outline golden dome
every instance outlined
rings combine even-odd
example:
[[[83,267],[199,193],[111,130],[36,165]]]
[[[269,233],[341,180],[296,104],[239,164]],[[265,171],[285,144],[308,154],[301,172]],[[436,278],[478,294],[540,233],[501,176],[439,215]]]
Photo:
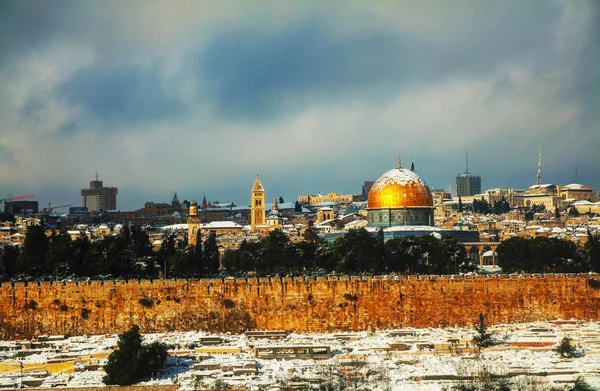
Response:
[[[368,195],[367,209],[380,209],[417,208],[422,207],[429,208],[433,208],[433,198],[429,189],[425,182],[413,171],[398,167],[391,170],[382,175],[373,185]]]

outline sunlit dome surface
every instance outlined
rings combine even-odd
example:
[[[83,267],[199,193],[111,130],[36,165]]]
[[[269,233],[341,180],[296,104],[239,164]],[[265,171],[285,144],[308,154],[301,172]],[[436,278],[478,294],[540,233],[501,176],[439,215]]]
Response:
[[[373,185],[368,195],[367,209],[381,209],[414,208],[422,207],[431,208],[433,205],[433,199],[429,187],[417,174],[410,170],[402,168],[395,168],[383,174]]]

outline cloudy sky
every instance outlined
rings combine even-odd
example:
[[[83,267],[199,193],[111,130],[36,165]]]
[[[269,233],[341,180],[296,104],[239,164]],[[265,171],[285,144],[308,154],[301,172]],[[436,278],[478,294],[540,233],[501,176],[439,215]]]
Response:
[[[19,0],[0,3],[0,196],[34,193],[41,204],[80,204],[80,192],[98,172],[105,185],[119,187],[119,209],[138,209],[146,201],[167,202],[176,190],[181,200],[203,198],[247,204],[255,175],[260,174],[269,198],[282,196],[290,201],[299,194],[333,191],[359,193],[364,180],[373,180],[396,164],[398,152],[407,166],[412,162],[429,187],[454,187],[454,177],[465,170],[465,151],[469,152],[469,170],[482,176],[483,188],[506,187],[524,188],[536,182],[537,148],[542,148],[543,182],[562,184],[577,182],[600,187],[600,3],[596,1],[486,1],[482,0],[420,1],[215,1],[205,0],[49,1]]]

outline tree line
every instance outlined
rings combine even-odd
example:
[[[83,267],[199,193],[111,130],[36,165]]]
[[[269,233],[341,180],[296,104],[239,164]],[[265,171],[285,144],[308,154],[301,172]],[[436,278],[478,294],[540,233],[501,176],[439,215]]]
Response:
[[[268,235],[256,242],[243,241],[237,249],[226,250],[221,260],[215,232],[210,233],[205,239],[198,233],[197,246],[188,246],[187,238],[178,239],[173,233],[166,233],[157,252],[153,250],[147,233],[141,227],[125,225],[117,235],[93,242],[83,235],[72,241],[67,234],[54,234],[48,237],[40,226],[29,226],[22,249],[8,245],[0,257],[0,280],[37,280],[94,278],[99,279],[128,278],[195,278],[221,276],[270,276],[344,274],[457,274],[477,271],[479,260],[470,260],[464,246],[449,236],[436,237],[429,235],[385,240],[381,230],[374,234],[362,228],[348,231],[345,235],[332,242],[324,240],[313,226],[307,229],[301,242],[293,243],[285,232],[277,229],[270,231]],[[519,272],[531,273],[544,272],[569,273],[595,271],[600,273],[600,238],[588,232],[588,240],[583,248],[565,239],[538,237],[534,239],[514,238],[503,241],[497,248],[497,263],[506,273]]]
[[[501,242],[497,249],[498,258],[497,262],[504,272],[511,273],[515,272],[536,273],[552,272],[557,273],[600,272],[600,237],[588,231],[587,236],[587,241],[581,249],[575,243],[569,240],[557,238],[538,237],[531,239],[516,237]]]
[[[333,273],[344,274],[385,274],[389,273],[406,274],[445,274],[474,271],[476,266],[466,259],[465,248],[452,237],[444,237],[438,239],[431,235],[388,240],[384,241],[383,231],[379,231],[374,235],[363,228],[348,231],[345,235],[330,243],[319,237],[315,228],[309,228],[304,233],[304,242],[292,243],[286,234],[279,230],[270,231],[268,236],[257,242],[242,242],[238,249],[226,251],[223,258],[223,266],[230,275],[239,276],[250,272],[258,276],[273,275],[316,275]]]
[[[219,272],[219,252],[215,233],[211,233],[203,242],[200,233],[197,239],[199,245],[195,247],[188,246],[187,239],[178,239],[171,233],[164,235],[161,247],[158,251],[153,251],[147,232],[138,226],[125,225],[116,236],[108,236],[101,240],[91,241],[83,234],[74,240],[64,233],[54,233],[48,237],[41,226],[29,226],[22,248],[6,246],[0,257],[0,279],[5,280],[49,279],[80,278],[147,278],[151,279],[161,277],[166,272],[167,277],[201,277],[214,275]]]

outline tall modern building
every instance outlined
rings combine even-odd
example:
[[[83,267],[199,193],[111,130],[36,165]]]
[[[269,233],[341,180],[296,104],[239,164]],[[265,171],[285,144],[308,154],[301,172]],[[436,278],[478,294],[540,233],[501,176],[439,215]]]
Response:
[[[468,169],[468,152],[466,155],[466,170],[464,174],[459,174],[456,178],[456,186],[457,196],[472,196],[477,194],[481,194],[481,177],[477,175],[470,173]]]
[[[82,202],[82,206],[87,207],[89,212],[94,212],[110,210],[117,210],[117,198],[118,188],[114,187],[104,187],[103,182],[98,180],[98,175],[96,172],[96,180],[90,182],[90,186],[89,189],[81,189]]]

